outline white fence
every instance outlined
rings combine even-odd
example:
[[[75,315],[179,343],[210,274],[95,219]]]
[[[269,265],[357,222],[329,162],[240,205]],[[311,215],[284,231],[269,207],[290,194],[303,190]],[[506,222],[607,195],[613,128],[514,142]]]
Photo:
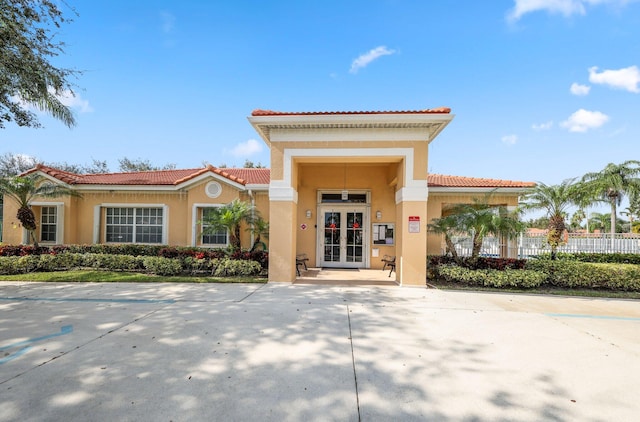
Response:
[[[571,233],[565,238],[566,244],[557,248],[558,252],[574,253],[578,252],[601,253],[640,253],[640,234],[617,233],[612,238],[611,234],[585,234]],[[493,237],[485,237],[482,245],[481,256],[525,258],[551,252],[546,240],[546,235],[522,235],[518,238],[504,243],[504,239]],[[460,256],[470,256],[472,249],[472,238],[467,236],[455,236],[451,237]],[[443,243],[442,252],[446,250]]]

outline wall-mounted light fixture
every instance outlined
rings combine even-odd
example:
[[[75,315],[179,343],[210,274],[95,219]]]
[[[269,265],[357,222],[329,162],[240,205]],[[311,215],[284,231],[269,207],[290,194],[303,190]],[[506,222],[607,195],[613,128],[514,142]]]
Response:
[[[307,210],[306,211],[306,218],[310,219],[312,215],[312,211],[309,209]]]
[[[382,213],[379,209],[377,212],[376,210],[376,219],[379,220],[382,218]]]

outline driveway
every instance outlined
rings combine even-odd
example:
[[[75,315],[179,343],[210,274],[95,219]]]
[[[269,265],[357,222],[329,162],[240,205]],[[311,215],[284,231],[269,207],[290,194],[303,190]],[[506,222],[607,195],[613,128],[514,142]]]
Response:
[[[381,421],[440,420],[445,421],[636,420],[640,411],[640,302],[635,301],[457,292],[393,286],[357,287],[278,284],[224,284],[8,283],[0,283],[0,421],[252,421]]]

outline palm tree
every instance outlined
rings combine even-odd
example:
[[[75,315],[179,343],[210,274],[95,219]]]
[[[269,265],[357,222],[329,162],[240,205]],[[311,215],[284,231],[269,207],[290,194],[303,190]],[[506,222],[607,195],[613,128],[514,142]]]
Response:
[[[545,210],[549,219],[547,242],[551,248],[551,257],[555,260],[557,248],[563,243],[563,234],[566,229],[565,219],[568,208],[578,203],[581,197],[581,186],[575,183],[575,179],[567,179],[558,185],[549,185],[539,182],[524,195],[521,207],[524,210]]]
[[[610,221],[610,216],[607,212],[606,214],[595,212],[591,214],[590,227],[591,231],[595,233],[595,230],[599,230],[603,233],[610,229],[610,225],[609,227]]]
[[[432,219],[430,224],[426,225],[429,231],[435,234],[444,235],[446,247],[446,253],[450,254],[456,262],[459,262],[459,258],[453,242],[451,238],[451,234],[456,231],[457,223],[455,216],[449,214],[448,216]]]
[[[588,173],[583,176],[582,180],[594,199],[599,198],[609,203],[611,207],[611,219],[610,226],[612,243],[616,227],[617,208],[621,203],[623,198],[627,195],[633,197],[640,195],[640,161],[634,160],[629,160],[617,165],[610,162],[602,171]]]
[[[582,227],[582,221],[586,218],[586,214],[585,210],[580,208],[572,215],[569,226],[571,230],[575,232],[576,231],[580,230]]]
[[[204,234],[214,233],[225,230],[229,233],[229,238],[231,247],[236,250],[241,249],[241,227],[243,223],[247,224],[251,227],[259,216],[255,206],[237,198],[231,202],[221,207],[215,208],[207,215],[203,222],[206,227]]]
[[[621,213],[625,215],[629,218],[630,231],[629,229],[630,234],[634,232],[634,227],[639,219],[640,219],[640,194],[633,194],[629,199],[629,204],[627,208]]]
[[[266,250],[265,244],[260,240],[263,235],[267,240],[269,236],[269,223],[261,217],[257,217],[251,226],[247,230],[256,236],[251,249],[252,253],[260,244]]]
[[[525,229],[525,223],[521,222],[517,212],[509,212],[505,206],[497,206],[488,204],[488,197],[483,200],[474,199],[474,203],[470,204],[459,204],[452,207],[452,216],[455,220],[458,230],[466,232],[472,235],[472,250],[471,259],[473,260],[479,257],[483,242],[484,237],[491,235],[510,238],[514,238]]]
[[[474,198],[471,204],[466,203],[456,204],[448,208],[449,216],[434,220],[429,229],[435,233],[439,232],[445,234],[445,241],[449,252],[456,258],[454,245],[450,238],[452,232],[467,233],[472,236],[472,247],[471,260],[478,258],[485,237],[491,235],[510,238],[515,237],[525,229],[526,224],[520,221],[518,212],[509,212],[505,206],[488,204],[492,193],[488,193],[483,199]]]
[[[25,176],[17,176],[0,179],[0,193],[6,198],[10,198],[17,203],[18,209],[16,217],[27,231],[36,248],[38,244],[35,234],[37,225],[34,213],[30,205],[33,199],[37,197],[46,198],[51,198],[65,196],[82,197],[78,192],[67,187],[50,183],[46,181],[43,177],[36,175],[29,175]]]

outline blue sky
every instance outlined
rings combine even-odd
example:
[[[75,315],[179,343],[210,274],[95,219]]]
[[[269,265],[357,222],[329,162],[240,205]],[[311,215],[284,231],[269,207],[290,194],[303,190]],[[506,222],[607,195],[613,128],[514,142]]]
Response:
[[[255,108],[289,111],[407,110],[449,106],[456,117],[432,144],[428,170],[437,173],[554,183],[630,159],[640,159],[635,146],[640,138],[640,0],[496,0],[404,1],[400,0],[334,1],[86,1],[68,0],[80,15],[59,34],[68,46],[56,63],[85,71],[77,81],[76,97],[70,100],[79,125],[71,130],[44,115],[44,129],[27,129],[10,125],[0,131],[1,153],[28,154],[49,162],[90,163],[92,159],[106,160],[114,172],[121,157],[148,159],[158,165],[174,162],[178,168],[200,167],[203,161],[240,167],[246,159],[268,165],[270,153],[246,119]]]

